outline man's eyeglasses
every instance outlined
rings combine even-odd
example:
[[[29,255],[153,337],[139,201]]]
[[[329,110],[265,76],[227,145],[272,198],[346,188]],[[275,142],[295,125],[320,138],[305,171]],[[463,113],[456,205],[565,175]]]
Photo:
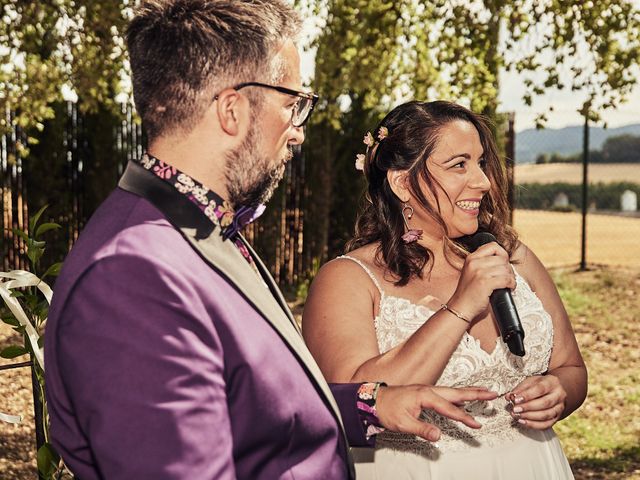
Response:
[[[307,122],[319,98],[317,94],[311,93],[301,92],[283,87],[270,85],[257,82],[248,82],[244,83],[241,83],[231,88],[237,91],[243,88],[252,86],[271,89],[287,95],[298,97],[298,100],[293,108],[291,122],[294,127],[301,127]],[[218,100],[218,95],[215,95],[214,100]]]

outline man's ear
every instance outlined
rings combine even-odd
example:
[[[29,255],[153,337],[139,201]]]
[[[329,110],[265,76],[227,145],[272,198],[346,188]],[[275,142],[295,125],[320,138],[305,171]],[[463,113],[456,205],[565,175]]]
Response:
[[[407,171],[401,170],[387,170],[387,179],[390,186],[395,195],[403,202],[405,203],[409,201],[411,196],[408,186]]]
[[[241,95],[235,90],[231,89],[227,89],[220,93],[215,103],[216,111],[221,128],[229,135],[234,136],[240,134],[240,121],[243,117],[243,110],[247,107],[246,102],[246,98]]]

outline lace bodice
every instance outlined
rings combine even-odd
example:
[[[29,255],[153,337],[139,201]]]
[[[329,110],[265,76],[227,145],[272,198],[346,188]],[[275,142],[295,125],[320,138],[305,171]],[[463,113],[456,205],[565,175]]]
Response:
[[[541,302],[525,280],[515,270],[517,283],[513,296],[525,333],[525,357],[519,357],[510,353],[506,344],[498,337],[494,350],[490,354],[480,347],[480,342],[466,331],[435,385],[454,387],[483,386],[499,393],[500,397],[492,401],[471,403],[464,408],[482,424],[481,430],[471,429],[457,422],[451,421],[431,411],[423,411],[423,419],[438,426],[442,431],[442,436],[436,447],[413,436],[391,432],[379,434],[376,444],[378,448],[387,447],[403,450],[416,450],[431,456],[438,455],[441,450],[457,451],[479,446],[493,446],[522,434],[506,408],[508,404],[504,396],[526,377],[542,373],[547,370],[551,353],[553,334],[553,325],[550,315],[545,311]],[[407,339],[436,312],[427,307],[415,304],[406,299],[385,294],[376,278],[362,262],[352,257],[342,256],[359,264],[368,274],[380,292],[379,312],[374,322],[380,352],[384,353]]]

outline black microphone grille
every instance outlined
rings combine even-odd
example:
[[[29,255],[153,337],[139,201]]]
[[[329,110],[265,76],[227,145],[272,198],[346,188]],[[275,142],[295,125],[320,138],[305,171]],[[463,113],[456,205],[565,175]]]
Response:
[[[488,232],[483,231],[479,231],[465,238],[462,242],[470,252],[474,252],[478,248],[483,245],[492,242],[496,242],[495,236]]]

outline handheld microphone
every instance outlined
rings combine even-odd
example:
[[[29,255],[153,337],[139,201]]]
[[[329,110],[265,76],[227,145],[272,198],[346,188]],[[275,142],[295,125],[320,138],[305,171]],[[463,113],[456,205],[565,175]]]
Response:
[[[512,353],[521,357],[525,355],[524,343],[523,342],[525,334],[512,297],[511,292],[508,288],[494,290],[490,296],[490,302],[503,340],[507,345]],[[492,242],[496,242],[496,238],[491,233],[479,231],[473,235],[460,240],[468,249],[472,253],[478,248],[483,245]]]

